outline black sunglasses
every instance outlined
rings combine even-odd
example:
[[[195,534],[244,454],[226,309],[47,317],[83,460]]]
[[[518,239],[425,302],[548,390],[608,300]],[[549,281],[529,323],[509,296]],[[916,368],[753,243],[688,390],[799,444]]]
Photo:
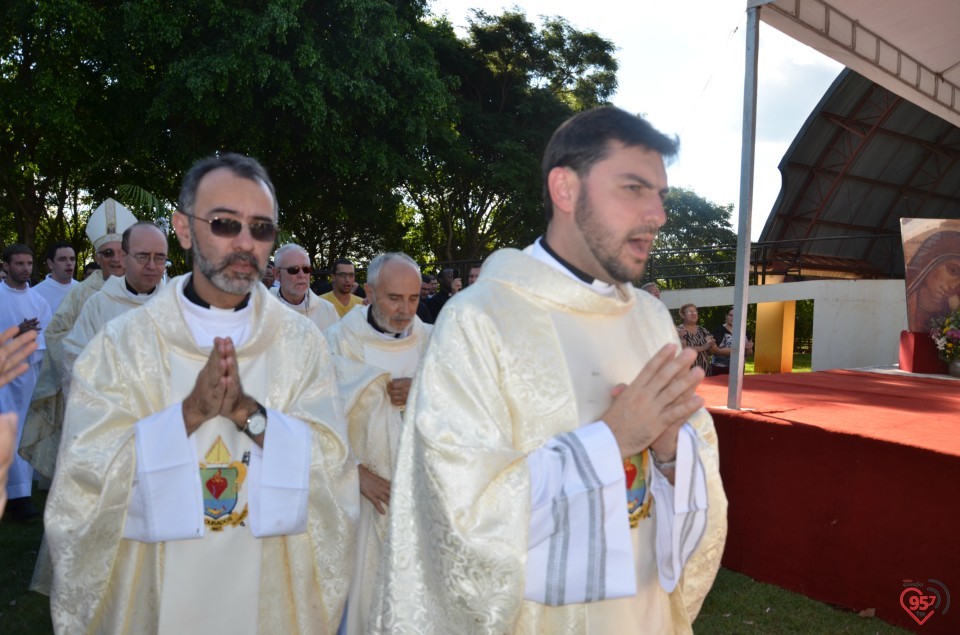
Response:
[[[97,252],[100,256],[107,259],[111,259],[118,253],[123,250],[115,250],[111,248],[107,248]]]
[[[287,273],[291,275],[297,275],[302,269],[304,273],[310,275],[313,270],[312,266],[307,265],[305,266],[293,266],[284,268]]]
[[[247,226],[253,239],[264,242],[274,242],[279,228],[270,221],[258,221],[247,223],[230,218],[218,217],[211,219],[202,218],[192,214],[180,212],[189,217],[204,222],[210,225],[211,231],[217,237],[232,238],[239,235],[244,225]]]

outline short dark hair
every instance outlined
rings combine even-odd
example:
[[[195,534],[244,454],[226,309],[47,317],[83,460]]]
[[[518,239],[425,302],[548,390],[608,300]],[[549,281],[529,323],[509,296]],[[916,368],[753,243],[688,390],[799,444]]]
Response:
[[[432,274],[427,273],[423,273],[421,277],[422,283],[432,283],[435,279],[436,281],[436,276]]]
[[[679,139],[671,138],[656,130],[651,124],[641,117],[612,106],[605,106],[581,112],[567,120],[555,131],[546,148],[542,164],[543,196],[547,222],[552,219],[553,209],[549,191],[548,178],[550,171],[557,167],[568,167],[575,171],[582,179],[588,174],[595,163],[604,159],[609,153],[611,141],[618,141],[629,147],[641,146],[657,152],[665,158],[675,156],[679,147]]]
[[[75,251],[74,247],[70,242],[64,241],[58,241],[48,246],[46,250],[46,259],[50,261],[55,261],[56,257],[56,252],[61,249],[68,248]]]
[[[17,243],[13,243],[4,248],[2,255],[3,262],[9,264],[14,255],[29,255],[33,257],[33,252],[30,248],[23,244]]]
[[[125,253],[129,253],[129,242],[130,236],[134,228],[141,226],[150,226],[157,229],[166,236],[166,234],[160,226],[151,221],[138,221],[126,229],[121,236],[121,248]]]
[[[338,265],[347,265],[352,267],[356,265],[350,260],[345,258],[338,258],[333,265],[333,271],[336,272]]]
[[[214,170],[222,168],[228,169],[236,176],[247,179],[261,182],[266,185],[273,199],[274,217],[278,215],[278,204],[274,187],[265,168],[256,159],[237,153],[226,153],[208,157],[196,162],[184,176],[178,201],[178,209],[189,215],[193,215],[197,190],[200,182],[205,175]]]

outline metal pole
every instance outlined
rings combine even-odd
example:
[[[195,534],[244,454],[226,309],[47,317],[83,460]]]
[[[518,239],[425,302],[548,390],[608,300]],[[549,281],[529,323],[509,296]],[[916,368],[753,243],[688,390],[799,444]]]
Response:
[[[747,6],[746,51],[743,108],[740,192],[734,306],[734,346],[731,351],[727,406],[731,409],[740,409],[743,377],[743,363],[745,348],[746,312],[748,305],[752,204],[754,176],[758,62],[759,48],[759,7],[752,2]]]

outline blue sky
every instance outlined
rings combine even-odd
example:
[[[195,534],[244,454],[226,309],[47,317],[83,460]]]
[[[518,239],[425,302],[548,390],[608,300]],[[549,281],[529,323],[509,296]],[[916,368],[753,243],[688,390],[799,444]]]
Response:
[[[633,0],[593,0],[584,3],[567,0],[527,0],[521,3],[492,0],[432,0],[432,13],[447,16],[455,25],[464,25],[471,9],[478,8],[494,15],[517,6],[535,21],[541,16],[561,15],[578,29],[594,31],[617,45],[619,88],[612,102],[628,111],[642,113],[662,132],[680,135],[681,155],[667,168],[671,185],[689,188],[717,204],[734,204],[734,225],[736,229],[739,192],[746,0]],[[751,237],[757,238],[780,191],[781,179],[777,166],[802,124],[843,66],[761,23],[756,170]]]

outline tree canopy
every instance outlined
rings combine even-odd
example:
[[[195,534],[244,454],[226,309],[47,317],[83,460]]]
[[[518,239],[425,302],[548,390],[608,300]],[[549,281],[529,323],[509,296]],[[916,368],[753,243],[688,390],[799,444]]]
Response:
[[[385,240],[397,247],[403,230],[396,219],[396,187],[448,99],[424,31],[424,3],[418,0],[395,1],[270,0],[260,3],[146,0],[86,2],[63,0],[9,0],[2,8],[0,60],[0,168],[6,239],[35,244],[38,227],[70,201],[87,212],[122,184],[134,184],[167,201],[175,200],[181,174],[196,159],[220,151],[240,151],[260,158],[277,184],[282,224],[311,251],[326,260],[350,251],[377,250]],[[68,232],[54,221],[49,232],[59,238]]]
[[[446,261],[475,260],[504,245],[527,243],[542,231],[544,222],[541,202],[540,159],[552,132],[574,112],[605,103],[615,90],[617,64],[612,43],[595,34],[578,31],[562,18],[547,18],[540,29],[517,10],[494,16],[475,10],[465,39],[458,38],[447,20],[435,20],[432,35],[440,73],[450,87],[453,99],[448,125],[432,127],[422,157],[421,169],[410,174],[402,189],[417,224],[413,233],[417,241],[438,259]]]
[[[81,256],[89,249],[83,231],[87,215],[109,195],[128,205],[142,218],[158,218],[173,209],[183,172],[197,159],[220,151],[238,151],[257,157],[270,171],[278,192],[283,238],[301,243],[322,266],[343,255],[363,260],[382,250],[404,248],[421,262],[475,260],[502,246],[527,244],[544,229],[539,159],[551,134],[572,113],[608,102],[617,87],[615,46],[596,33],[581,31],[558,16],[533,22],[517,9],[494,15],[475,10],[463,36],[446,20],[428,16],[425,0],[265,0],[259,3],[199,0],[6,0],[0,13],[0,242],[22,241],[40,251],[52,241],[70,239]],[[691,192],[670,193],[676,212],[657,247],[702,244],[729,216],[729,209],[713,206]],[[176,266],[187,266],[177,253]]]
[[[737,236],[731,225],[732,204],[720,205],[710,202],[689,189],[670,187],[664,201],[667,222],[661,229],[654,243],[654,252],[648,265],[646,275],[648,279],[657,281],[666,288],[693,288],[733,284]]]

